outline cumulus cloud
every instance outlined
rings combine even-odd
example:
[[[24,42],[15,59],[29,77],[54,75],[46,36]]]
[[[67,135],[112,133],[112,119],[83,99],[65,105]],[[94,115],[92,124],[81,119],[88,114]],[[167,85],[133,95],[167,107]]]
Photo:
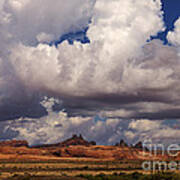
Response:
[[[174,24],[175,28],[175,30],[173,31],[168,32],[168,36],[167,37],[170,43],[174,44],[172,45],[180,46],[180,18],[175,22],[175,26]]]
[[[154,129],[158,129],[161,123],[161,122],[145,120],[141,119],[143,120],[138,120],[134,121],[136,120],[132,121],[129,125],[129,128],[138,130],[139,131],[148,131]]]
[[[72,104],[73,98],[76,100],[86,99],[91,101],[92,107],[99,102],[104,104],[113,104],[115,100],[124,103],[131,103],[135,101],[149,101],[148,98],[153,95],[146,93],[144,89],[160,87],[162,83],[164,87],[169,85],[168,82],[164,85],[164,81],[171,73],[171,68],[166,71],[161,68],[155,73],[153,68],[143,68],[144,58],[155,52],[144,52],[142,47],[146,44],[146,40],[152,35],[163,29],[163,25],[161,7],[160,1],[151,1],[148,4],[145,0],[140,3],[137,1],[108,1],[100,0],[95,3],[92,1],[87,1],[82,4],[80,0],[73,3],[69,3],[65,4],[61,13],[57,7],[62,3],[58,1],[51,5],[47,2],[39,12],[40,1],[35,2],[33,1],[7,1],[4,5],[4,11],[11,15],[8,25],[4,25],[8,32],[12,37],[13,42],[9,48],[10,52],[8,59],[19,81],[30,91],[39,91],[43,93],[49,93],[53,96],[58,96],[63,99],[70,99],[70,104]],[[91,40],[91,44],[83,44],[76,42],[73,46],[65,42],[56,47],[41,43],[51,41],[51,37],[57,38],[57,31],[59,36],[63,33],[68,32],[73,25],[80,23],[81,28],[87,25],[90,16],[92,21],[86,34]],[[28,16],[29,9],[32,5],[34,18]],[[67,12],[73,15],[79,13],[75,16],[67,15],[73,19],[64,21]],[[150,43],[150,46],[154,46],[161,43]],[[83,102],[79,102],[77,106],[84,106]],[[154,96],[155,101],[161,98]],[[35,46],[35,38],[39,44]],[[68,30],[64,30],[67,24]],[[33,28],[28,27],[33,24]],[[34,32],[29,32],[32,28]],[[69,104],[67,100],[67,106],[68,109]],[[54,21],[50,20],[54,17]],[[38,22],[34,22],[35,18]],[[17,23],[13,23],[16,19]],[[47,29],[52,26],[54,28]],[[157,81],[152,80],[157,79]]]
[[[26,88],[33,91],[39,91],[54,96],[61,97],[64,101],[65,106],[70,109],[77,108],[87,109],[98,110],[110,108],[111,113],[115,107],[115,109],[120,109],[121,113],[119,116],[124,117],[143,116],[144,113],[150,114],[173,109],[178,111],[179,107],[178,101],[180,97],[178,84],[180,75],[179,73],[180,63],[177,49],[171,47],[165,46],[159,41],[154,41],[145,45],[143,49],[143,56],[136,60],[122,60],[116,61],[116,66],[111,66],[106,62],[100,59],[100,57],[92,59],[94,48],[98,50],[98,46],[92,43],[89,45],[83,45],[78,42],[73,47],[66,42],[59,45],[58,48],[41,44],[36,47],[26,47],[21,44],[11,51],[12,53],[10,59],[18,77]],[[124,114],[121,112],[124,108]],[[26,61],[23,60],[25,56]],[[112,63],[113,59],[110,58]],[[41,67],[40,71],[38,67]]]
[[[42,107],[39,107],[40,98],[41,94],[41,90],[37,88],[33,89],[34,85],[26,87],[22,79],[18,74],[15,67],[19,65],[23,68],[26,68],[17,63],[13,64],[14,58],[12,52],[21,49],[21,53],[24,49],[35,48],[38,55],[38,44],[43,43],[47,43],[51,41],[58,40],[62,35],[72,31],[79,31],[87,26],[91,17],[94,1],[88,0],[76,0],[72,2],[68,1],[52,1],[54,2],[46,1],[37,0],[39,1],[27,0],[23,1],[19,0],[8,1],[1,0],[0,3],[0,65],[1,63],[0,72],[0,98],[1,120],[12,118],[18,116],[25,116],[28,114],[37,114],[42,115]],[[48,67],[40,72],[39,64],[35,64],[32,60],[33,66],[37,68],[33,74],[39,72],[39,74],[45,75],[43,84],[47,84],[46,80],[48,69]],[[21,56],[24,62],[28,63],[27,57],[33,60],[31,56],[31,51],[25,51]],[[55,49],[48,46],[49,50],[43,50],[47,56],[51,56],[48,51]],[[31,69],[27,67],[26,69],[22,70],[24,74]],[[43,57],[41,53],[41,58],[45,59],[47,57]],[[52,57],[49,57],[49,65]],[[36,55],[34,54],[34,58],[39,58]],[[28,79],[24,80],[29,84]],[[20,43],[23,46],[19,46]],[[35,75],[33,79],[36,79]],[[35,107],[33,111],[33,106]]]
[[[70,31],[76,31],[82,28],[87,26],[90,19],[92,13],[92,9],[94,2],[93,0],[77,0],[73,1],[73,2],[69,0],[65,2],[63,1],[56,0],[52,2],[48,0],[7,0],[2,4],[3,8],[2,14],[4,14],[4,19],[2,20],[8,22],[5,24],[4,22],[4,28],[8,30],[8,32],[13,40],[19,41],[27,45],[34,45],[38,43],[40,39],[45,38],[51,41],[56,40],[61,37],[64,33],[68,33]]]
[[[174,88],[178,81],[179,71],[179,57],[176,48],[165,46],[159,41],[146,42],[148,38],[164,28],[162,18],[161,5],[160,1],[151,1],[147,3],[145,0],[140,2],[131,0],[127,1],[109,1],[99,0],[95,2],[86,0],[86,1],[77,0],[72,3],[61,3],[60,1],[49,4],[49,1],[43,1],[44,6],[40,9],[41,1],[39,0],[35,2],[33,0],[21,1],[4,1],[1,6],[4,18],[8,20],[2,24],[2,33],[8,34],[6,40],[9,52],[2,56],[4,63],[10,72],[10,75],[2,76],[2,83],[6,84],[14,83],[14,79],[19,82],[18,88],[27,96],[34,93],[45,94],[58,97],[64,100],[64,104],[67,109],[73,113],[77,110],[88,114],[90,110],[104,109],[116,113],[122,111],[118,116],[125,117],[136,117],[136,112],[141,111],[138,107],[134,109],[129,108],[124,104],[143,102],[147,103],[151,102],[164,104],[165,107],[167,103],[170,105],[169,109],[174,109],[173,101],[179,99],[179,92],[178,87]],[[71,31],[75,31],[88,25],[90,18],[91,20],[87,34],[91,42],[90,44],[83,44],[76,42],[72,46],[65,41],[56,47],[45,44],[52,40],[57,39],[64,33]],[[6,92],[1,94],[6,97],[11,96],[13,100],[15,86],[13,89],[7,88]],[[27,12],[33,12],[32,16]],[[144,115],[140,112],[140,117]],[[21,96],[19,98],[21,102]]]
[[[160,143],[165,145],[169,145],[172,143],[179,143],[178,138],[180,135],[180,131],[179,127],[175,126],[173,126],[179,122],[179,120],[170,121],[172,122],[171,123],[170,125],[168,120],[161,121],[163,120],[157,121],[153,121],[146,119],[142,119],[140,120],[133,120],[129,123],[128,128],[125,132],[124,132],[128,139],[130,139],[133,141],[145,141],[150,139],[154,143]]]
[[[41,103],[42,97],[45,95],[57,98],[62,101],[60,108],[66,108],[68,115],[62,111],[60,115],[67,123],[71,124],[78,121],[93,123],[92,117],[97,114],[108,117],[111,119],[146,119],[156,119],[179,118],[180,87],[179,84],[180,71],[179,50],[177,46],[164,46],[160,40],[147,41],[151,35],[155,35],[164,29],[160,0],[140,0],[122,0],[118,1],[114,0],[109,1],[105,0],[79,0],[69,1],[55,0],[53,3],[48,0],[2,0],[0,3],[0,108],[1,120],[13,119],[23,116],[19,121],[25,120],[27,116],[36,116],[36,119],[28,119],[33,129],[32,133],[28,128],[18,127],[18,131],[25,135],[31,134],[34,139],[29,141],[34,143],[39,140],[34,140],[35,134],[39,133],[41,138],[46,138],[42,141],[52,140],[56,136],[43,134],[45,129],[51,133],[56,127],[56,119],[60,116],[53,112]],[[66,40],[56,47],[49,42],[58,40],[64,34],[81,30],[88,27],[87,35],[90,40],[90,44],[83,44],[76,42],[71,46]],[[92,125],[91,131],[100,129],[105,132],[109,126],[104,122],[100,122]],[[178,21],[176,31],[169,34],[169,39],[174,44],[178,44],[178,29]],[[49,113],[52,118],[42,117],[39,119],[38,114],[41,116]],[[37,123],[38,127],[36,133],[33,132]],[[133,132],[126,131],[132,138]],[[104,132],[97,137],[104,138]],[[111,137],[109,142],[114,141],[115,137]],[[71,126],[63,127],[68,130]],[[59,134],[60,139],[65,135]],[[87,118],[82,118],[85,114]],[[77,123],[79,127],[81,123]],[[48,127],[52,129],[46,129]]]

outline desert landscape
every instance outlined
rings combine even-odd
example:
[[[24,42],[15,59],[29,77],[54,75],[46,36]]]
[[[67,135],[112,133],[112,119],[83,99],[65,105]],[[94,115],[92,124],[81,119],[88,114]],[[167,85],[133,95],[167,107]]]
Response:
[[[0,180],[180,180],[180,45],[180,0],[0,0]]]
[[[137,177],[141,178],[154,175],[157,173],[165,173],[162,168],[162,171],[157,170],[156,172],[152,171],[144,171],[141,164],[145,161],[162,161],[169,162],[173,160],[178,161],[180,157],[178,152],[178,156],[172,158],[159,152],[159,154],[152,156],[148,150],[143,150],[142,142],[138,142],[135,146],[129,146],[122,140],[113,146],[96,145],[96,142],[92,141],[88,141],[83,138],[82,135],[73,135],[72,137],[62,142],[54,144],[49,144],[33,146],[29,146],[27,141],[23,140],[18,140],[4,141],[0,142],[0,179],[24,179],[62,179],[104,179],[125,179]],[[170,173],[168,170],[166,173]]]

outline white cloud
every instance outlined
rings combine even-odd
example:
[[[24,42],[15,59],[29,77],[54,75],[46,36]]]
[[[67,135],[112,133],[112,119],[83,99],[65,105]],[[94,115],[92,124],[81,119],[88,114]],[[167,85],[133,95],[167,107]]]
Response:
[[[50,40],[56,40],[64,34],[70,31],[75,31],[87,26],[87,25],[92,13],[92,8],[95,0],[74,0],[73,2],[69,0],[65,2],[62,0],[56,0],[52,2],[48,0],[8,0],[1,4],[2,13],[10,15],[10,20],[8,24],[4,24],[4,28],[12,35],[13,40],[19,41],[24,43],[27,45],[34,45],[38,43],[36,39],[37,36],[42,33],[47,34],[52,38],[54,38]]]
[[[25,98],[31,98],[32,93],[47,94],[71,101],[67,106],[71,111],[76,105],[79,113],[94,102],[93,115],[97,113],[104,116],[109,116],[110,118],[104,121],[100,121],[96,122],[93,117],[82,117],[80,114],[75,117],[70,117],[63,111],[58,113],[52,112],[51,107],[55,101],[46,101],[42,104],[48,112],[48,116],[34,119],[30,118],[23,118],[9,122],[8,128],[19,132],[18,138],[27,139],[31,144],[38,143],[51,143],[56,142],[68,137],[73,133],[83,133],[87,138],[91,138],[101,143],[114,143],[124,137],[132,140],[150,137],[165,139],[175,134],[178,130],[174,131],[173,128],[168,129],[169,136],[162,121],[153,122],[149,120],[129,121],[124,122],[113,117],[118,116],[132,118],[137,116],[142,113],[157,113],[166,110],[166,111],[179,108],[180,93],[179,77],[180,79],[180,64],[177,47],[164,46],[159,40],[154,40],[149,43],[145,42],[151,36],[164,29],[163,24],[160,0],[155,1],[153,0],[110,0],[99,0],[95,1],[87,0],[68,0],[65,2],[61,0],[54,0],[53,3],[48,0],[30,0],[24,1],[20,0],[6,1],[0,1],[0,50],[1,54],[0,77],[0,105],[13,99],[16,107],[19,105],[19,98],[23,102]],[[81,29],[87,26],[92,15],[92,22],[89,26],[87,34],[91,42],[90,44],[82,44],[76,41],[73,45],[69,45],[66,41],[56,47],[45,44],[53,40],[57,40],[62,34]],[[79,105],[80,99],[85,103]],[[87,108],[87,112],[91,108]]]
[[[133,142],[142,141],[143,143],[143,141],[151,139],[153,143],[160,143],[165,145],[169,145],[172,143],[179,143],[178,140],[178,139],[180,136],[180,129],[178,128],[174,128],[172,124],[177,123],[176,121],[172,120],[168,121],[169,120],[156,120],[154,121],[146,119],[144,119],[139,120],[133,120],[128,124],[128,128],[124,133],[127,138]],[[170,122],[171,121],[171,125],[169,124]]]
[[[144,119],[140,120],[135,120],[130,123],[128,127],[128,128],[142,132],[145,131],[154,130],[159,128],[161,124],[161,123],[162,122],[158,121],[142,120]]]
[[[180,46],[180,17],[175,23],[174,25],[175,27],[174,31],[172,31],[168,32],[167,38],[169,42],[173,44],[173,45]]]
[[[36,38],[37,39],[39,43],[49,43],[53,41],[55,39],[53,35],[51,34],[47,34],[43,32],[39,34],[38,34]]]
[[[83,45],[79,43],[76,43],[72,46],[65,42],[59,45],[57,50],[56,48],[45,45],[41,45],[41,44],[34,48],[21,45],[12,49],[11,58],[10,58],[19,78],[25,83],[30,81],[30,86],[34,86],[38,89],[37,85],[45,87],[45,90],[49,89],[61,95],[65,94],[72,96],[92,96],[90,94],[123,93],[130,90],[132,94],[138,88],[143,87],[147,80],[151,82],[155,78],[160,81],[158,84],[165,79],[172,72],[162,70],[155,74],[152,69],[148,70],[141,68],[139,64],[135,64],[136,58],[141,59],[143,54],[142,47],[150,36],[163,29],[163,25],[160,8],[161,8],[160,3],[152,1],[148,4],[145,0],[140,3],[137,1],[108,1],[100,0],[95,3],[93,19],[87,34],[91,41],[91,45]],[[49,41],[49,36],[53,35],[56,36],[54,32],[44,32],[48,34],[48,38],[41,34],[36,35],[39,41]],[[41,69],[37,70],[37,66],[41,66]],[[46,67],[48,63],[50,66]],[[49,24],[48,20],[46,23]]]

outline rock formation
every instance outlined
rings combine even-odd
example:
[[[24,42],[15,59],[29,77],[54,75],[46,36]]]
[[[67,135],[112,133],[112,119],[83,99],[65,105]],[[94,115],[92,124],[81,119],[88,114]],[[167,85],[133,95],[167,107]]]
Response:
[[[126,147],[128,147],[128,145],[124,140],[120,140],[120,142],[118,144],[117,142],[115,146]]]
[[[134,148],[138,149],[143,150],[143,145],[141,141],[138,142],[138,143],[134,145]]]
[[[80,145],[85,146],[89,146],[96,145],[96,142],[95,141],[91,141],[91,142],[85,140],[81,134],[78,136],[75,134],[73,135],[72,136],[72,137],[62,142],[54,144],[50,144],[37,146],[34,146],[34,148],[38,148],[49,147],[62,147],[75,146]]]
[[[59,146],[64,147],[76,145],[89,146],[97,144],[94,142],[89,142],[84,139],[81,134],[79,136],[75,135],[72,136],[72,138],[70,138],[60,143],[59,142]]]

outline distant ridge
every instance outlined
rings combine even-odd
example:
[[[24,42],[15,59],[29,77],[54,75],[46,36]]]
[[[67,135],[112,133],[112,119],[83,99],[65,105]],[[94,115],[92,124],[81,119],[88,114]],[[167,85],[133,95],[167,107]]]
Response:
[[[56,143],[52,144],[43,144],[39,145],[29,146],[28,142],[25,140],[14,140],[0,141],[0,147],[6,146],[15,147],[23,147],[38,148],[55,147],[60,147],[77,146],[79,145],[84,146],[91,146],[96,145],[96,142],[94,141],[89,141],[85,140],[81,134],[79,134],[79,136],[75,134],[73,134],[72,137],[61,142]],[[116,143],[115,146],[124,147],[129,147],[127,143],[122,139],[118,142],[120,143]],[[142,149],[143,149],[143,145],[141,141],[137,142],[134,146],[132,145],[131,144],[131,148]]]
[[[33,146],[33,148],[37,148],[52,147],[61,147],[76,146],[76,145],[89,146],[96,145],[96,142],[94,141],[90,141],[90,142],[84,139],[82,135],[80,134],[78,137],[75,133],[73,136],[72,134],[72,137],[62,142],[61,142],[54,144],[45,144],[41,145]]]
[[[10,140],[6,141],[1,141],[0,143],[0,147],[4,146],[17,147],[24,147],[22,146],[27,147],[29,147],[28,142],[24,140]]]
[[[171,157],[168,156],[168,154],[161,155],[161,151],[157,156],[151,154],[149,150],[144,151],[142,142],[138,142],[135,146],[129,146],[124,140],[120,140],[116,145],[112,146],[100,145],[96,145],[96,142],[90,141],[85,140],[81,134],[79,135],[74,134],[72,137],[64,141],[54,144],[49,144],[34,146],[29,146],[27,141],[22,140],[18,140],[4,141],[0,142],[0,160],[5,160],[6,158],[9,162],[9,159],[14,160],[21,159],[22,161],[27,160],[36,160],[34,161],[41,160],[56,159],[61,160],[61,158],[92,158],[99,159],[120,160],[153,160],[151,159],[158,160],[169,160]],[[175,159],[180,161],[180,150],[178,155]]]

